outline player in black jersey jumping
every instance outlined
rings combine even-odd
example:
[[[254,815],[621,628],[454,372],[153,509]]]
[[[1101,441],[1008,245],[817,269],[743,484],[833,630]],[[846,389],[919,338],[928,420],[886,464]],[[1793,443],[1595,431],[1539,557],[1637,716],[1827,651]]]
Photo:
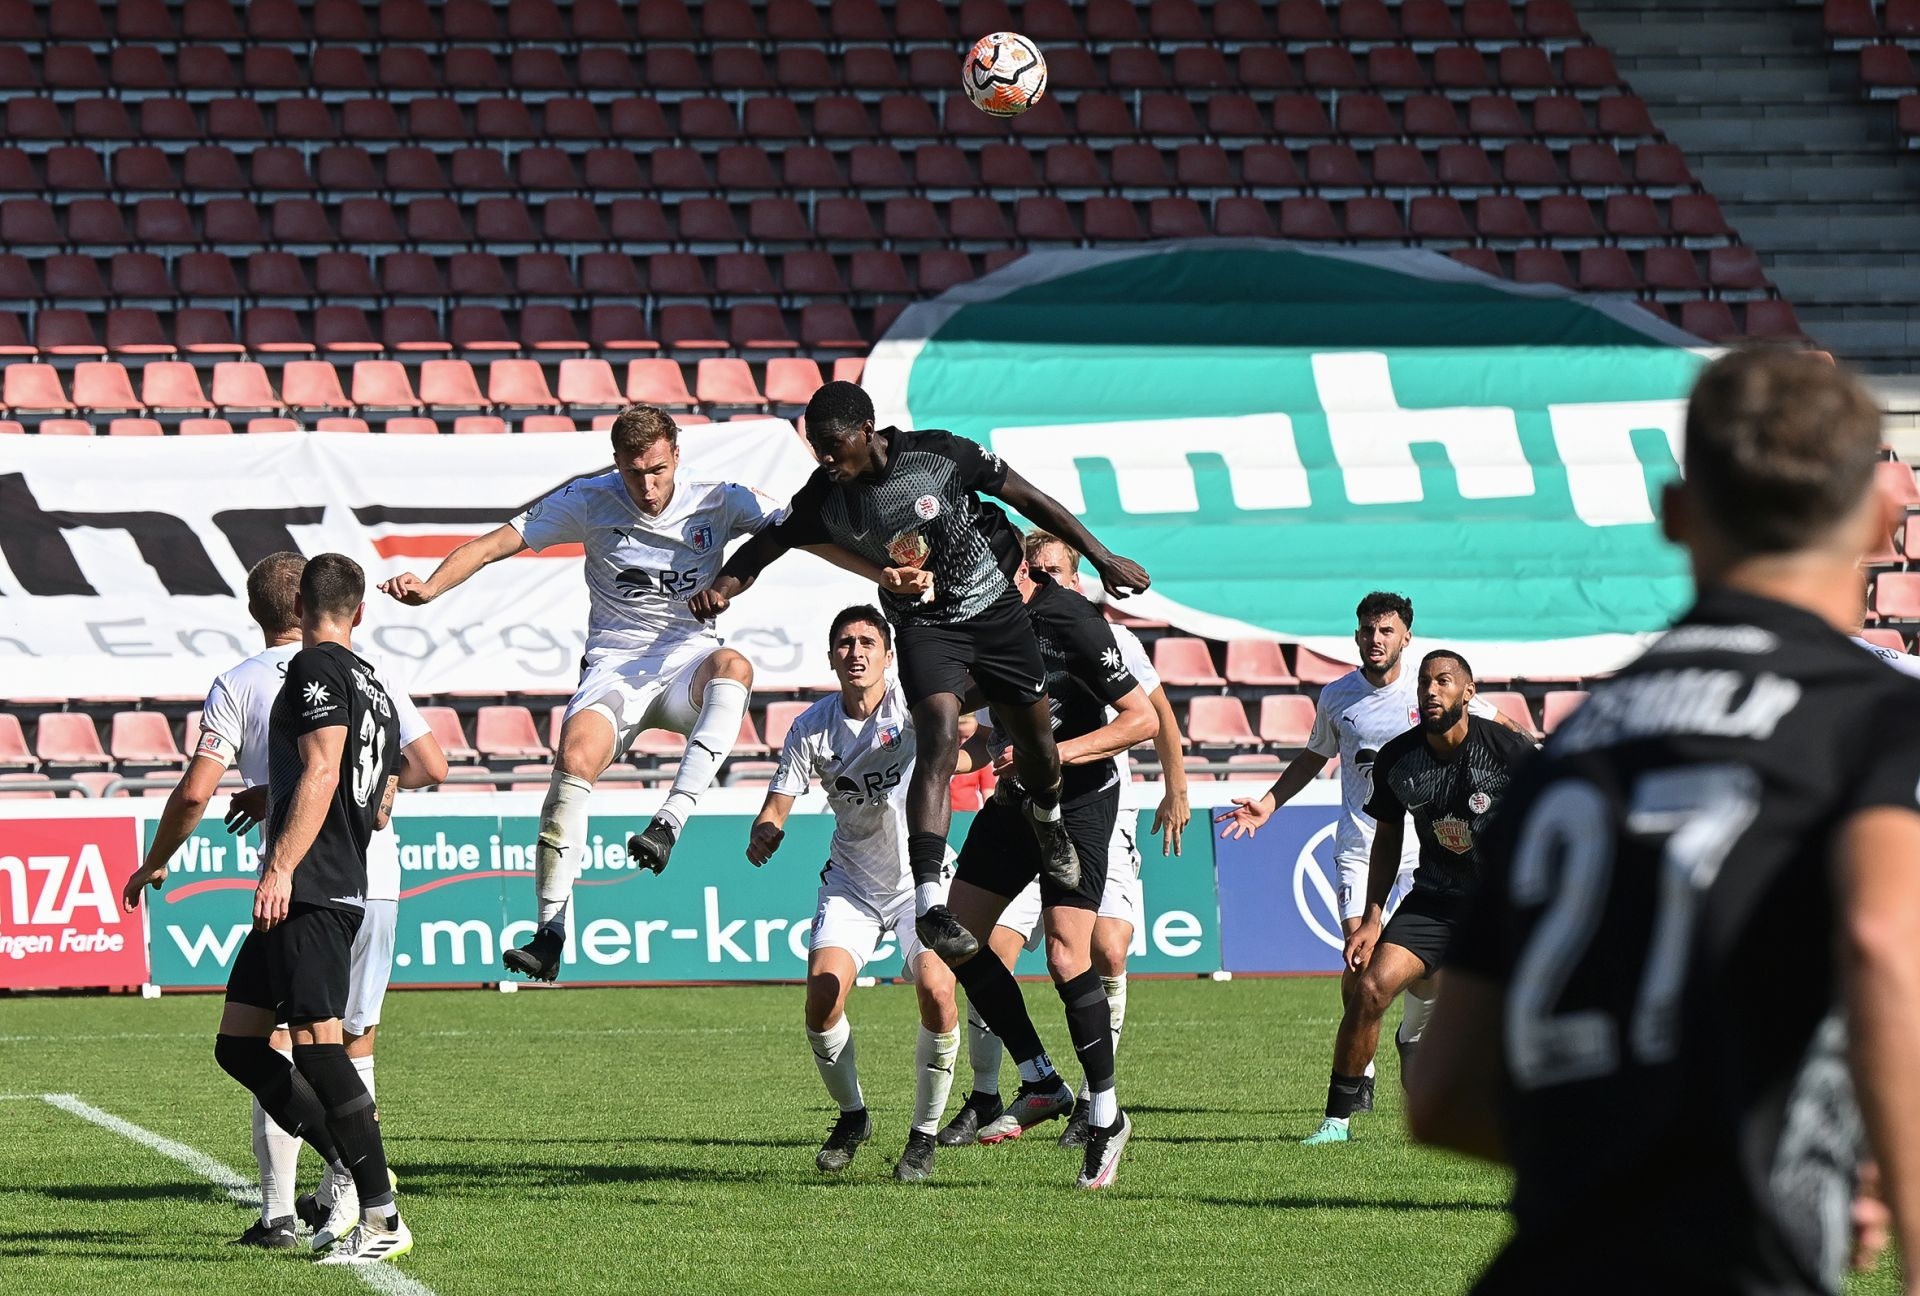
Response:
[[[1873,1207],[1883,1243],[1888,1210],[1908,1261],[1904,1291],[1920,1292],[1920,1101],[1920,686],[1848,642],[1863,606],[1854,564],[1887,540],[1900,509],[1872,489],[1881,421],[1870,395],[1822,356],[1744,351],[1716,360],[1697,381],[1686,416],[1682,481],[1665,487],[1663,530],[1690,553],[1698,602],[1636,662],[1597,688],[1518,780],[1482,851],[1486,876],[1449,953],[1437,1010],[1411,1077],[1409,1115],[1415,1137],[1514,1167],[1513,1235],[1476,1292],[1813,1294],[1838,1291],[1849,1252],[1856,1170],[1871,1157],[1885,1197]]]
[[[1347,1141],[1351,1117],[1365,1089],[1365,1068],[1374,1056],[1383,1017],[1396,997],[1440,967],[1464,902],[1478,884],[1478,839],[1502,804],[1516,767],[1535,750],[1530,739],[1501,722],[1467,712],[1476,687],[1469,663],[1454,650],[1437,649],[1424,656],[1417,676],[1418,726],[1385,743],[1372,766],[1372,793],[1364,809],[1377,825],[1369,857],[1366,904],[1360,925],[1346,937],[1345,964],[1358,978],[1343,1008],[1322,1126],[1303,1142],[1313,1145]],[[1384,907],[1400,869],[1405,819],[1411,814],[1420,848],[1412,885],[1390,921],[1382,926]]]
[[[875,429],[872,400],[855,384],[833,381],[814,394],[805,414],[807,437],[822,465],[794,497],[783,520],[747,541],[728,560],[715,584],[688,602],[695,616],[715,617],[774,560],[791,548],[831,544],[886,567],[923,567],[934,574],[931,596],[923,600],[882,592],[881,606],[896,627],[900,676],[920,746],[907,800],[909,859],[916,885],[916,930],[924,944],[949,959],[970,957],[980,946],[936,897],[951,815],[949,783],[958,763],[960,700],[976,687],[1000,718],[1012,743],[1029,819],[1045,852],[1045,873],[1066,890],[1077,885],[1082,865],[1060,813],[1061,766],[1052,731],[1040,651],[1012,578],[1020,559],[1018,537],[1001,509],[980,499],[981,491],[996,496],[1081,551],[1116,597],[1147,589],[1148,575],[1138,564],[1107,551],[1066,509],[974,442],[943,431]]]
[[[254,926],[235,956],[214,1054],[221,1067],[252,1092],[281,1128],[305,1138],[335,1174],[352,1175],[363,1219],[321,1263],[369,1263],[395,1258],[412,1248],[412,1238],[395,1205],[373,1099],[344,1049],[341,1019],[348,999],[352,945],[365,911],[368,838],[386,820],[400,759],[396,710],[371,665],[351,651],[352,632],[364,611],[365,578],[359,565],[339,554],[322,554],[306,562],[296,604],[305,646],[289,660],[268,727],[269,808],[254,909]],[[292,1065],[269,1045],[274,1026],[284,1020],[292,1037]]]

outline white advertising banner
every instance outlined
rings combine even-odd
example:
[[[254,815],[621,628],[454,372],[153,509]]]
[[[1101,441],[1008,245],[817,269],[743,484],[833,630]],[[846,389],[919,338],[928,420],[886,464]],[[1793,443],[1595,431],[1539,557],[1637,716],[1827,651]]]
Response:
[[[423,577],[456,545],[494,528],[554,487],[612,464],[606,433],[425,437],[311,433],[213,438],[0,438],[0,698],[200,695],[217,674],[262,645],[246,608],[245,574],[257,559],[277,550],[344,553],[364,565],[371,591],[356,644],[378,655],[412,692],[571,690],[577,679],[586,630],[587,600],[577,545],[501,561],[426,607],[403,607],[370,587],[408,569]],[[809,554],[783,558],[718,623],[723,636],[752,660],[761,683],[789,688],[830,682],[825,649],[828,620],[840,606],[874,598],[873,587]],[[691,427],[682,434],[682,479],[738,481],[786,502],[815,464],[789,422],[764,419]]]

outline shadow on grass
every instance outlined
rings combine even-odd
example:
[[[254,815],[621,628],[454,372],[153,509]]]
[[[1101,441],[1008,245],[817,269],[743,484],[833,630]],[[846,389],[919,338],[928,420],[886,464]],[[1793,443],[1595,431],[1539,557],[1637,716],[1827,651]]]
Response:
[[[1367,1199],[1337,1195],[1311,1196],[1283,1196],[1264,1199],[1202,1196],[1191,1199],[1209,1205],[1267,1211],[1374,1210],[1394,1211],[1504,1213],[1507,1204],[1497,1201],[1382,1199]]]
[[[469,1137],[426,1135],[391,1136],[389,1143],[394,1146],[447,1144],[484,1146],[491,1145],[509,1149],[527,1145],[563,1147],[583,1146],[639,1147],[649,1145],[661,1145],[695,1147],[792,1148],[817,1146],[816,1139],[633,1135],[577,1138],[503,1135],[491,1137]]]
[[[52,1229],[0,1229],[0,1258],[13,1257],[32,1259],[65,1256],[83,1256],[88,1258],[145,1262],[164,1260],[168,1265],[224,1263],[233,1257],[216,1253],[197,1254],[172,1248],[178,1237],[170,1234],[162,1238],[123,1231]]]
[[[96,1202],[174,1200],[196,1203],[228,1200],[221,1190],[203,1181],[182,1181],[173,1183],[134,1185],[67,1184],[44,1186],[36,1190],[48,1197],[61,1200]]]
[[[482,1163],[448,1162],[409,1168],[401,1189],[409,1195],[430,1196],[436,1193],[458,1193],[477,1190],[498,1190],[503,1184],[521,1192],[577,1187],[584,1184],[643,1184],[666,1183],[744,1185],[781,1182],[791,1177],[774,1171],[734,1170],[678,1164],[626,1165],[592,1163],[570,1164],[530,1161]]]

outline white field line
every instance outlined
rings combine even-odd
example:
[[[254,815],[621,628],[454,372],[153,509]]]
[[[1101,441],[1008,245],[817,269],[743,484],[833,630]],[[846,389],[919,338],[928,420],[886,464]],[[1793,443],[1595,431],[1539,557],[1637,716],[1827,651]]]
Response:
[[[36,1097],[55,1107],[93,1123],[180,1164],[226,1192],[237,1203],[258,1208],[259,1200],[257,1185],[234,1170],[195,1148],[179,1143],[91,1105],[70,1094],[49,1093],[40,1095],[4,1095],[9,1098]],[[372,1290],[388,1296],[436,1296],[432,1289],[388,1264],[340,1266]]]

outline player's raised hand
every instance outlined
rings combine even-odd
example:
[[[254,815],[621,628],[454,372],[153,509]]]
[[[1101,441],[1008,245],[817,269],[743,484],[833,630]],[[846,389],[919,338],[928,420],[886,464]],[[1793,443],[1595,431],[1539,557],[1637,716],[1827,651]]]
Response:
[[[1251,836],[1269,820],[1273,809],[1267,805],[1265,797],[1257,798],[1233,798],[1233,807],[1214,816],[1213,823],[1224,825],[1220,834],[1222,839],[1237,839]]]
[[[902,567],[888,567],[883,569],[880,585],[883,590],[896,596],[924,598],[933,591],[933,573],[925,568]]]
[[[139,906],[141,890],[149,886],[157,891],[163,887],[167,874],[167,866],[165,860],[151,865],[143,863],[131,873],[123,887],[122,898],[123,909],[129,913],[135,912]]]
[[[237,836],[245,834],[266,817],[268,805],[268,785],[261,784],[232,795],[224,822],[229,832]]]
[[[1151,830],[1162,837],[1163,855],[1181,856],[1182,852],[1182,841],[1184,830],[1192,817],[1188,796],[1184,790],[1177,791],[1169,787],[1156,810]]]
[[[755,822],[745,851],[748,861],[757,867],[763,866],[779,848],[784,838],[784,830],[770,822]]]
[[[1151,578],[1141,565],[1128,558],[1114,555],[1098,568],[1104,589],[1115,598],[1123,598],[1148,590]]]
[[[1378,919],[1369,917],[1347,936],[1343,953],[1346,966],[1354,972],[1363,972],[1370,962],[1382,930]]]
[[[422,606],[432,601],[434,594],[428,589],[427,584],[411,572],[405,572],[380,583],[379,588],[389,596],[405,605]]]
[[[290,902],[291,873],[272,868],[264,870],[257,886],[254,908],[255,928],[261,931],[269,930],[286,918]]]

